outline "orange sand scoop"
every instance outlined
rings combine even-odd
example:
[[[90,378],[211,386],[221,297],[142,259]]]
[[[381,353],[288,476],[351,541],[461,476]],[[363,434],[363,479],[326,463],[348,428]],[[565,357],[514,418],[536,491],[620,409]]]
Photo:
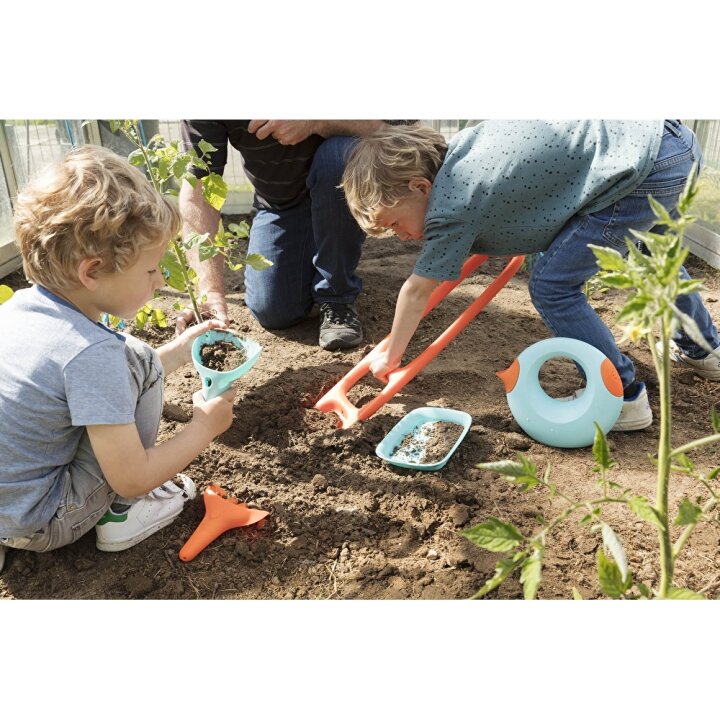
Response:
[[[505,267],[483,292],[424,350],[409,363],[388,373],[386,385],[378,395],[359,408],[351,403],[347,396],[348,390],[370,371],[370,367],[374,360],[387,349],[390,335],[384,339],[353,368],[315,403],[315,408],[324,412],[334,411],[339,416],[338,427],[345,429],[371,416],[431,362],[484,308],[517,272],[522,264],[524,256],[516,256],[509,259]],[[489,258],[485,255],[473,254],[465,262],[458,280],[443,282],[433,291],[423,312],[423,318],[435,307],[460,283]]]
[[[211,485],[203,492],[203,498],[205,505],[205,516],[191,536],[179,552],[179,558],[183,561],[188,562],[195,558],[197,554],[223,533],[228,530],[257,523],[259,528],[263,527],[268,512],[248,508],[246,504],[239,502],[236,498],[228,497],[226,492],[217,485]]]

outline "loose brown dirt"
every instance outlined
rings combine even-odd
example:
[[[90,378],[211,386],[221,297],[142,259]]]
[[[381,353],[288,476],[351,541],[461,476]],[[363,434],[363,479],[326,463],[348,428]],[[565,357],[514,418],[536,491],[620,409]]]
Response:
[[[187,468],[201,492],[216,483],[240,501],[271,513],[264,528],[254,526],[226,531],[189,563],[180,562],[177,553],[204,517],[203,499],[199,495],[175,522],[132,549],[119,553],[98,552],[92,532],[71,546],[44,555],[10,551],[0,582],[1,598],[149,598],[160,599],[401,598],[454,599],[470,597],[494,571],[497,555],[474,547],[459,532],[494,515],[529,534],[538,528],[537,517],[553,518],[565,506],[563,500],[536,489],[524,493],[496,475],[474,468],[477,463],[512,458],[521,450],[542,468],[551,465],[551,479],[565,496],[582,499],[595,493],[594,460],[590,449],[558,449],[538,444],[522,432],[509,411],[501,381],[496,376],[527,346],[549,335],[529,300],[526,274],[521,272],[435,361],[371,418],[346,430],[337,429],[335,415],[313,409],[315,400],[389,332],[398,288],[412,269],[417,247],[394,240],[367,240],[359,270],[366,286],[356,305],[365,330],[366,344],[351,352],[326,352],[317,346],[318,322],[316,315],[283,332],[264,332],[245,307],[242,271],[227,275],[227,292],[234,331],[255,339],[264,347],[255,367],[239,381],[234,424]],[[412,409],[428,405],[461,409],[473,415],[473,426],[446,466],[439,472],[413,471],[389,465],[375,455],[375,447],[399,419]],[[595,567],[600,538],[574,516],[549,537],[539,598],[570,598],[574,587],[585,598],[600,597]],[[673,368],[673,438],[676,445],[708,434],[718,385]],[[613,479],[638,494],[655,495],[655,470],[649,458],[658,442],[658,422],[643,432],[609,434],[612,453],[618,464]],[[697,529],[677,567],[677,583],[716,597],[720,589],[719,530],[707,525]],[[632,572],[638,580],[652,586],[658,580],[658,548],[653,528],[619,508],[605,515],[622,539]],[[497,273],[502,263],[493,260],[457,289],[421,325],[408,357],[432,341]],[[201,385],[192,365],[169,377],[160,440],[170,437],[192,414],[191,396]],[[543,386],[555,397],[580,385],[575,369],[568,361],[543,374]],[[648,349],[631,346],[628,351],[646,383],[656,420],[659,414],[657,386]],[[716,322],[720,322],[718,272],[691,258],[690,274],[707,279],[706,300]],[[684,496],[694,498],[698,489],[682,474],[673,479],[670,503],[673,514]],[[367,376],[352,389],[351,400],[360,405],[376,394],[380,384]],[[592,301],[606,321],[612,322],[620,297],[608,291]],[[710,445],[693,454],[697,465],[709,471],[720,463],[720,449]],[[513,576],[489,598],[522,598],[520,580]],[[171,337],[172,331],[153,331],[145,337],[156,345]],[[161,304],[168,313],[178,295],[167,291]],[[23,284],[17,274],[10,282]]]

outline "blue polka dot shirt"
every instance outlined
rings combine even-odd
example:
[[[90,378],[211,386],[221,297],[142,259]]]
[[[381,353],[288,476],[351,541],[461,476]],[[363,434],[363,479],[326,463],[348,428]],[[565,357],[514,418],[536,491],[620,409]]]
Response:
[[[658,153],[663,131],[663,121],[583,120],[579,121],[488,120],[458,133],[450,142],[446,158],[434,181],[425,219],[424,241],[414,271],[416,275],[441,280],[456,279],[467,256],[472,253],[500,256],[535,253],[546,250],[565,223],[574,215],[594,212],[615,202],[636,188],[649,175]]]

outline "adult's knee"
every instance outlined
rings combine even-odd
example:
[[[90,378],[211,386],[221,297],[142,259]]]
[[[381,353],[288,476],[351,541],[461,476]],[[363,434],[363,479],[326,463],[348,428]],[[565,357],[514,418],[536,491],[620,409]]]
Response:
[[[307,313],[300,311],[296,308],[284,307],[276,302],[264,302],[260,300],[254,301],[246,296],[246,305],[258,323],[266,330],[278,330],[287,328],[292,326],[303,320]]]

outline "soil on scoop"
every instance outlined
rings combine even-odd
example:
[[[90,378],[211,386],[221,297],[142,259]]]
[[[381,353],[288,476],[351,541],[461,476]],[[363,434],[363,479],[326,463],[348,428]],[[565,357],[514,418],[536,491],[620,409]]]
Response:
[[[218,341],[214,343],[202,346],[200,350],[201,361],[204,366],[210,369],[220,372],[224,372],[232,370],[240,366],[247,360],[248,356],[246,351],[243,347],[239,347],[228,341]]]
[[[238,381],[233,424],[184,470],[196,482],[198,494],[172,523],[128,550],[113,554],[97,551],[92,529],[72,544],[46,554],[9,550],[0,580],[0,598],[61,599],[453,599],[470,598],[493,574],[500,555],[477,547],[459,533],[494,516],[528,536],[539,532],[538,517],[554,518],[569,508],[565,499],[594,498],[596,476],[592,448],[560,449],[542,445],[523,433],[510,412],[503,386],[494,373],[508,367],[524,348],[550,335],[528,298],[528,274],[522,270],[435,360],[368,419],[341,430],[336,413],[313,409],[317,398],[358,363],[390,331],[398,292],[415,265],[417,247],[394,239],[366,240],[358,272],[365,286],[356,303],[367,343],[350,351],[327,352],[318,346],[318,314],[286,330],[268,331],[259,326],[244,303],[243,270],[226,273],[226,294],[232,328],[259,342],[265,349],[254,368]],[[393,466],[375,455],[375,447],[410,410],[427,406],[462,409],[472,415],[472,427],[442,470],[430,472]],[[578,513],[553,529],[544,556],[538,597],[570,599],[575,591],[586,599],[604,597],[597,578],[597,556],[603,540]],[[650,459],[658,446],[659,393],[648,346],[624,344],[647,390],[655,421],[641,432],[609,433],[610,453],[617,462],[608,479],[654,500],[656,468]],[[270,512],[265,527],[250,526],[226,531],[186,564],[177,555],[205,515],[202,491],[215,483],[241,502]],[[711,411],[718,398],[718,384],[672,366],[674,447],[712,433]],[[720,592],[720,529],[711,523],[699,524],[676,564],[675,584],[717,597]],[[656,588],[659,575],[659,553],[655,528],[621,506],[603,509],[603,518],[620,536],[634,579]],[[417,333],[416,350],[427,347],[497,275],[506,262],[491,259],[426,316]],[[191,363],[166,377],[165,400],[174,409],[161,419],[159,443],[177,435],[193,412],[192,395],[203,386]],[[560,490],[552,495],[536,487],[523,492],[498,474],[476,468],[479,463],[515,459],[522,451]],[[716,324],[720,324],[720,273],[691,255],[686,266],[692,277],[706,280],[703,296]],[[568,362],[549,372],[544,388],[556,398],[581,385],[575,365]],[[668,508],[674,518],[685,497],[693,500],[702,490],[682,472],[673,476]],[[624,296],[612,290],[590,300],[618,338],[622,333],[613,323]],[[692,462],[708,476],[720,463],[720,445],[708,445],[693,451]],[[524,597],[517,572],[487,596],[488,600]],[[371,375],[357,384],[353,402],[376,395]],[[167,288],[158,303],[169,316],[181,295]],[[20,273],[1,281],[16,288],[26,284]],[[147,338],[152,346],[172,340],[174,327],[161,339]],[[675,543],[684,527],[675,525],[672,539]]]
[[[430,421],[422,424],[403,438],[402,442],[395,448],[391,454],[392,459],[410,463],[425,464],[433,464],[442,460],[453,447],[463,431],[463,427],[456,423],[445,421]]]

